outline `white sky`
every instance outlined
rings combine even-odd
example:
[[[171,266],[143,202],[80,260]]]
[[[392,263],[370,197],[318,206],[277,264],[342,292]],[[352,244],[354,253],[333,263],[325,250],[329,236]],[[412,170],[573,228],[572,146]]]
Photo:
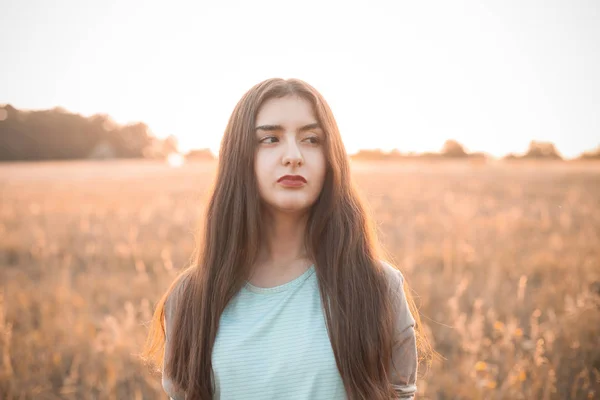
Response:
[[[236,102],[253,84],[270,77],[298,77],[317,87],[331,105],[349,153],[362,148],[397,148],[403,151],[438,151],[447,138],[455,138],[471,151],[485,151],[495,155],[525,151],[530,139],[553,141],[564,156],[571,157],[600,145],[600,1],[582,1],[338,1],[149,1],[13,0],[0,3],[0,102],[27,109],[62,107],[82,114],[107,113],[120,123],[144,120],[158,137],[175,134],[183,150],[207,146],[216,152],[227,120]]]

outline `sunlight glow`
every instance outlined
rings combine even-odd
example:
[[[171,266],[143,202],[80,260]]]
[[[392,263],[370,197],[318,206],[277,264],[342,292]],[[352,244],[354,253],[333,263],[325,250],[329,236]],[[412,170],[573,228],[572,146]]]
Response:
[[[179,154],[170,154],[167,158],[167,162],[170,166],[174,168],[178,168],[182,166],[184,164],[185,160],[184,156],[183,156]]]
[[[119,124],[143,120],[158,137],[177,136],[181,151],[207,147],[217,154],[221,137],[236,102],[251,86],[268,77],[295,77],[307,81],[323,94],[335,115],[349,153],[363,148],[408,151],[439,151],[446,139],[456,139],[469,151],[484,151],[494,155],[525,151],[531,140],[553,141],[564,156],[571,157],[599,145],[600,116],[600,25],[589,16],[598,14],[593,3],[575,7],[569,2],[557,2],[551,6],[521,7],[515,2],[413,2],[379,1],[361,3],[305,1],[301,7],[269,1],[186,2],[175,0],[168,5],[157,1],[97,3],[68,0],[33,13],[21,1],[2,11],[0,36],[26,39],[27,51],[23,51],[23,40],[7,40],[2,54],[8,60],[0,77],[0,102],[24,109],[63,108],[84,115],[107,113]]]

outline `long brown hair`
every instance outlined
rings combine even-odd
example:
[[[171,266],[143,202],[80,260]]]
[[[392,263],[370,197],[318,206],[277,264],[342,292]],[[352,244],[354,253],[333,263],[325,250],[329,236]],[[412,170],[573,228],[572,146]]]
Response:
[[[370,216],[351,178],[349,159],[332,112],[324,99],[312,86],[301,80],[272,78],[259,83],[246,92],[236,106],[229,120],[221,143],[217,173],[208,204],[203,228],[192,264],[182,272],[157,304],[143,355],[161,366],[165,343],[164,308],[169,295],[176,289],[179,293],[169,334],[170,356],[165,362],[165,372],[177,388],[186,393],[186,399],[201,400],[211,399],[214,390],[211,357],[221,315],[229,301],[241,289],[256,259],[263,235],[259,194],[253,166],[257,142],[254,130],[256,116],[262,104],[268,99],[296,95],[311,102],[316,117],[325,134],[326,174],[323,189],[310,211],[305,237],[305,242],[310,257],[314,262],[329,335],[336,362],[349,399],[389,399],[395,396],[388,378],[394,337],[394,316],[388,293],[386,277],[381,262],[383,257]],[[421,352],[429,349],[423,336],[419,316],[408,290],[409,307],[416,321],[417,344]]]

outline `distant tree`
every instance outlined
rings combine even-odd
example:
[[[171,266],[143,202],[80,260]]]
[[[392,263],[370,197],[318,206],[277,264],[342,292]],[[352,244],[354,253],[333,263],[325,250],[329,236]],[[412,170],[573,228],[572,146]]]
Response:
[[[440,153],[432,152],[423,152],[425,153],[420,153],[415,155],[415,156],[417,159],[428,160],[437,160],[443,157],[444,155]]]
[[[403,157],[403,155],[400,151],[399,149],[395,148],[390,151],[389,156],[391,158],[399,158]]]
[[[596,161],[600,161],[600,144],[596,149],[582,153],[577,159],[577,160],[581,160],[592,161],[592,160]]]
[[[527,153],[522,158],[537,159],[541,159],[562,160],[561,156],[557,150],[554,144],[550,142],[544,142],[532,140],[530,143]]]
[[[179,153],[178,148],[178,141],[176,137],[172,135],[168,135],[164,140],[156,139],[152,140],[152,144],[144,148],[143,152],[144,158],[162,159],[166,159],[170,155],[174,154]]]
[[[488,154],[481,152],[476,152],[468,154],[469,159],[473,162],[478,163],[485,163],[488,159]]]
[[[9,105],[0,106],[0,161],[13,160],[39,160],[78,159],[90,157],[101,158],[139,158],[155,152],[147,150],[159,148],[159,154],[166,154],[176,148],[176,141],[172,138],[161,141],[152,135],[147,125],[140,122],[122,126],[115,123],[108,115],[98,114],[88,118],[71,113],[58,106],[50,110],[28,111],[20,111]]]
[[[163,151],[167,154],[178,152],[178,142],[177,137],[173,135],[168,135],[165,139],[161,141],[162,145]]]
[[[513,153],[509,153],[503,157],[503,160],[511,161],[512,160],[516,160],[520,158],[519,156]]]
[[[120,155],[125,158],[138,158],[144,156],[144,150],[153,145],[153,140],[149,132],[149,130],[146,124],[139,122],[124,126],[112,136],[118,145]]]
[[[88,159],[113,159],[117,156],[116,152],[114,148],[110,143],[104,141],[97,144],[87,156]]]
[[[448,157],[456,158],[467,157],[468,155],[463,146],[455,140],[451,139],[445,142],[441,152],[443,156]]]
[[[371,150],[373,149],[361,149],[355,154],[351,156],[352,159],[364,161],[380,160],[388,158],[386,157],[388,156],[379,149]]]

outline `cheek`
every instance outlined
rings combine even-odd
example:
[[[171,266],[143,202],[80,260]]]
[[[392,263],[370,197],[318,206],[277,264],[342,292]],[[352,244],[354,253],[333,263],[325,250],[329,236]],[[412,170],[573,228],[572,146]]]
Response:
[[[268,180],[268,176],[271,169],[268,164],[268,158],[263,154],[259,153],[256,154],[254,165],[254,171],[257,181],[260,186],[266,185]]]
[[[321,182],[324,180],[326,173],[326,160],[325,155],[321,152],[318,156],[315,161],[316,171],[315,171],[319,177]]]

